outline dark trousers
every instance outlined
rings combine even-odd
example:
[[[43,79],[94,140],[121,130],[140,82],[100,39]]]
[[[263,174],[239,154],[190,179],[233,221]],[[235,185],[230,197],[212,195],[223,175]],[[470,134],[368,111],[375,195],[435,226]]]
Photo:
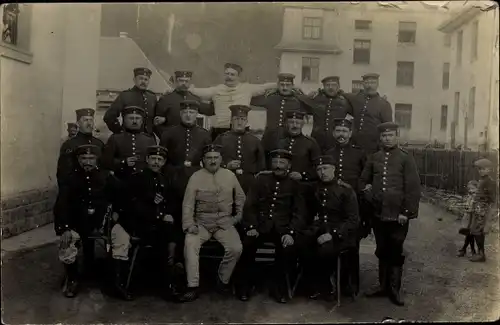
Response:
[[[212,141],[216,141],[215,140],[219,135],[224,133],[230,130],[230,128],[214,128],[216,127],[212,128]]]
[[[259,233],[259,237],[254,237],[246,236],[246,233],[242,235],[243,252],[240,258],[238,270],[238,283],[240,286],[247,287],[253,284],[255,280],[254,276],[255,272],[255,259],[257,250],[264,242],[273,242],[275,246],[275,259],[273,275],[274,282],[277,286],[279,290],[286,291],[286,274],[291,275],[295,273],[296,269],[297,248],[296,247],[297,243],[294,241],[294,245],[283,248],[281,241],[281,236],[277,233],[273,231],[268,233]]]
[[[382,261],[392,266],[401,266],[404,264],[403,245],[409,229],[409,222],[406,222],[403,226],[396,221],[381,221],[378,219],[373,219],[373,229],[376,241],[376,250],[375,255]]]

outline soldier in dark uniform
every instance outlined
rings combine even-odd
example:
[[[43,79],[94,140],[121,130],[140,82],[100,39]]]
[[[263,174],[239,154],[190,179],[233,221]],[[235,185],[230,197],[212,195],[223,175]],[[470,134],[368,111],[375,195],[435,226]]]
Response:
[[[246,126],[248,119],[248,112],[252,109],[244,105],[233,105],[229,107],[232,113],[231,126],[232,130],[222,134],[217,137],[214,143],[222,146],[222,167],[232,170],[236,175],[246,195],[255,178],[255,175],[265,168],[265,155],[258,138],[246,131]]]
[[[254,273],[255,255],[260,243],[269,242],[274,242],[276,255],[275,260],[274,280],[275,286],[273,291],[278,302],[285,303],[289,300],[286,282],[296,272],[297,252],[295,241],[295,235],[303,229],[306,210],[304,198],[297,182],[291,179],[288,174],[291,162],[292,154],[285,150],[276,150],[271,153],[272,161],[272,173],[258,175],[250,190],[244,206],[242,224],[244,231],[244,236],[242,237],[243,251],[238,269],[237,291],[240,299],[245,301],[249,299]]]
[[[66,181],[60,185],[58,194],[54,208],[54,223],[56,235],[60,236],[59,253],[59,260],[65,265],[66,275],[63,291],[66,297],[73,297],[77,294],[80,279],[77,258],[79,247],[83,248],[84,265],[87,275],[93,263],[94,251],[94,242],[87,239],[93,232],[101,228],[110,203],[117,212],[118,210],[116,196],[118,184],[108,172],[98,167],[98,159],[101,154],[101,147],[87,143],[76,148],[72,153],[77,159],[77,163],[66,177]]]
[[[126,280],[129,269],[129,249],[131,245],[130,240],[131,236],[138,237],[142,244],[150,244],[157,250],[161,272],[160,286],[163,294],[167,297],[175,292],[174,282],[172,278],[174,265],[182,262],[182,248],[177,248],[177,243],[181,243],[183,237],[180,212],[177,203],[180,199],[175,191],[173,175],[164,175],[161,171],[167,159],[167,150],[160,146],[151,146],[146,149],[147,155],[147,167],[140,171],[131,175],[127,182],[126,191],[126,197],[130,202],[131,211],[118,217],[118,222],[112,229],[112,254],[115,264],[115,286],[124,298],[128,300],[132,299],[132,295],[125,287]]]
[[[73,171],[77,165],[77,160],[74,154],[74,150],[78,147],[85,144],[92,144],[97,146],[102,150],[104,147],[104,143],[100,140],[94,137],[93,138],[94,122],[94,118],[95,110],[88,108],[84,108],[76,110],[76,116],[78,127],[78,133],[73,137],[65,141],[60,148],[60,153],[57,166],[57,174],[56,174],[58,185],[60,186],[69,173]]]
[[[273,149],[273,145],[279,139],[283,137],[285,128],[285,113],[290,110],[299,111],[299,110],[306,111],[306,106],[312,103],[305,95],[301,95],[299,90],[294,87],[294,75],[287,73],[280,73],[278,76],[278,89],[269,91],[264,95],[253,97],[251,101],[251,105],[263,107],[266,109],[266,127],[261,142],[264,149],[268,154]],[[267,163],[267,167],[270,168],[270,162],[269,157],[266,157]]]
[[[378,150],[379,144],[379,138],[377,129],[377,125],[385,122],[389,122],[393,121],[391,104],[377,92],[379,79],[379,75],[374,73],[363,75],[364,90],[355,95],[353,94],[346,94],[344,95],[351,104],[353,109],[354,125],[354,133],[353,138],[354,142],[362,148],[367,155],[373,154]]]
[[[143,123],[145,115],[144,109],[136,106],[125,107],[121,112],[123,117],[123,124],[125,132],[114,134],[110,136],[106,144],[103,155],[103,165],[114,172],[119,179],[126,180],[132,174],[140,171],[146,166],[146,148],[156,144],[153,137],[143,132]]]
[[[108,109],[105,114],[103,119],[111,132],[115,133],[119,133],[123,131],[122,127],[119,122],[118,118],[123,109],[130,106],[142,107],[144,110],[145,119],[144,117],[143,131],[152,136],[154,124],[153,120],[156,115],[155,110],[157,98],[155,93],[147,89],[152,72],[147,68],[134,68],[134,87],[131,88],[120,93],[118,96]]]
[[[322,150],[322,153],[326,152],[329,143],[333,142],[332,133],[334,127],[333,122],[336,118],[345,118],[346,114],[352,114],[352,108],[349,103],[343,95],[343,92],[340,88],[339,76],[329,76],[322,79],[323,89],[321,89],[311,97],[317,105],[314,109],[308,109],[307,113],[313,115],[313,129],[310,136],[315,139]]]
[[[333,147],[328,150],[325,154],[333,157],[335,162],[336,178],[339,182],[347,183],[354,191],[357,195],[357,201],[359,205],[360,222],[356,248],[350,252],[348,261],[351,266],[349,275],[350,281],[343,280],[342,283],[347,285],[350,284],[350,288],[344,287],[344,291],[352,291],[349,293],[357,295],[359,291],[359,244],[361,239],[367,237],[370,231],[370,225],[371,207],[364,199],[359,187],[359,179],[366,163],[366,157],[362,149],[358,146],[352,143],[350,139],[352,134],[352,122],[344,118],[338,118],[334,120],[334,133],[333,131],[334,140]],[[348,276],[344,273],[343,276]]]
[[[320,148],[314,139],[303,134],[302,129],[304,125],[304,121],[305,111],[286,111],[286,129],[284,134],[279,140],[274,143],[273,149],[285,149],[293,153],[290,176],[293,180],[304,182],[314,181],[317,177],[313,163],[314,159],[320,155]]]
[[[156,115],[154,122],[156,128],[156,132],[160,138],[163,132],[167,127],[179,125],[181,123],[180,118],[180,103],[185,100],[195,100],[200,102],[199,114],[210,116],[214,115],[214,110],[213,103],[204,103],[199,97],[192,94],[188,89],[191,83],[192,73],[191,71],[175,71],[175,88],[172,92],[168,92],[161,97],[156,106]]]
[[[313,189],[306,197],[312,208],[309,212],[315,217],[313,223],[301,233],[302,241],[301,246],[305,269],[306,278],[312,281],[312,289],[311,299],[316,299],[320,296],[332,301],[336,295],[336,281],[330,281],[331,277],[336,278],[336,263],[338,254],[342,251],[355,249],[357,244],[357,233],[359,224],[358,205],[355,192],[348,184],[337,181],[335,174],[337,162],[331,155],[318,157],[315,161],[315,165],[319,180],[313,187]],[[342,268],[341,273],[348,273],[352,263],[341,262]]]
[[[168,149],[169,157],[167,165],[178,174],[177,183],[179,193],[183,196],[189,179],[193,173],[201,168],[202,148],[211,143],[211,137],[209,132],[205,129],[196,125],[196,118],[200,105],[198,101],[186,100],[181,102],[181,110],[180,112],[181,124],[169,128],[163,133],[160,141],[160,145]]]
[[[361,185],[365,194],[372,204],[375,216],[372,222],[377,247],[375,253],[379,260],[379,277],[380,287],[376,290],[367,294],[368,297],[375,297],[388,296],[393,303],[399,306],[405,305],[400,293],[404,260],[403,246],[409,227],[409,220],[417,217],[418,213],[420,197],[420,180],[416,165],[412,156],[398,146],[397,140],[398,134],[398,125],[388,121],[378,126],[382,145],[382,149],[374,154],[367,162],[361,176]]]

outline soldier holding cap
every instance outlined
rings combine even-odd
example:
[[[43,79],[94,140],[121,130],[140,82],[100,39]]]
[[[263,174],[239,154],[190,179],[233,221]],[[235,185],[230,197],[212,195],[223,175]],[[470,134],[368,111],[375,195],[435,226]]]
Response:
[[[276,83],[257,84],[241,83],[240,79],[243,69],[240,65],[233,63],[226,63],[224,66],[224,84],[219,85],[207,88],[196,88],[192,85],[189,89],[190,92],[203,99],[213,101],[215,114],[212,125],[212,140],[214,140],[218,135],[230,130],[231,113],[229,109],[230,105],[250,105],[251,98],[265,93],[268,90],[276,87]]]
[[[349,101],[344,97],[343,92],[340,88],[339,76],[328,76],[322,79],[323,88],[319,90],[310,96],[317,105],[313,108],[309,108],[307,112],[313,116],[313,128],[311,135],[318,143],[324,154],[328,148],[328,144],[332,142],[332,132],[334,128],[334,120],[338,118],[344,118],[348,113],[352,115],[352,108]]]
[[[91,270],[94,259],[94,241],[87,238],[102,226],[109,205],[113,204],[113,210],[118,213],[121,211],[117,197],[119,186],[112,176],[106,171],[98,167],[98,159],[101,154],[101,147],[91,144],[86,144],[77,147],[71,154],[75,156],[77,163],[66,177],[66,182],[61,183],[54,208],[54,223],[56,235],[60,236],[59,251],[59,259],[65,266],[66,276],[63,288],[63,292],[66,297],[74,297],[78,292],[80,278],[77,261],[78,248],[83,246],[84,265],[86,273]]]
[[[301,94],[300,90],[294,87],[294,81],[295,75],[288,73],[280,73],[278,76],[277,88],[261,96],[252,97],[251,105],[262,107],[266,109],[266,127],[262,139],[262,145],[265,151],[269,152],[275,148],[276,141],[284,136],[286,125],[286,111],[306,111],[313,108],[306,108],[307,105],[315,105],[307,97]]]
[[[302,131],[305,122],[304,121],[305,111],[300,111],[292,110],[286,112],[286,128],[284,136],[278,139],[274,144],[273,149],[285,149],[293,153],[290,177],[297,181],[312,181],[316,179],[316,173],[314,169],[313,160],[316,157],[320,155],[320,149],[316,141],[312,138],[304,135]]]
[[[147,134],[153,135],[153,120],[156,115],[155,110],[157,98],[155,93],[147,89],[149,84],[152,72],[150,69],[141,67],[134,69],[134,87],[131,88],[120,93],[118,96],[108,109],[105,114],[103,119],[111,132],[115,133],[119,133],[123,131],[123,129],[119,122],[118,118],[123,109],[130,106],[142,107],[144,111],[144,123],[142,127]]]
[[[398,146],[398,125],[392,122],[386,122],[378,125],[382,149],[375,153],[368,161],[361,175],[360,184],[367,198],[373,206],[374,217],[372,223],[377,247],[375,253],[379,260],[379,277],[380,287],[367,295],[371,297],[377,297],[388,296],[393,303],[399,306],[405,305],[400,291],[401,286],[403,266],[405,259],[403,252],[403,246],[409,227],[409,220],[416,218],[418,214],[420,195],[420,180],[416,165],[412,156]]]
[[[117,177],[123,180],[127,179],[132,174],[140,171],[146,166],[146,148],[156,144],[153,137],[143,132],[143,123],[145,116],[145,111],[141,107],[135,106],[125,107],[121,112],[123,117],[123,124],[125,132],[112,134],[109,138],[106,144],[103,155],[103,165],[113,171]]]
[[[378,150],[379,140],[377,125],[386,122],[390,122],[393,120],[391,104],[377,92],[379,81],[379,75],[375,73],[370,73],[363,76],[363,82],[364,90],[355,95],[351,94],[344,94],[351,104],[353,108],[353,113],[351,114],[354,118],[354,132],[353,141],[365,151],[367,155],[374,153]]]
[[[337,257],[342,251],[355,249],[357,244],[357,233],[359,225],[358,205],[355,192],[349,184],[337,182],[336,171],[337,159],[330,155],[316,157],[314,162],[319,180],[308,193],[306,197],[312,208],[308,211],[314,218],[312,224],[303,231],[302,257],[304,261],[306,277],[312,280],[312,289],[311,299],[316,299],[320,296],[332,301],[336,295],[336,284],[330,281],[331,276],[336,273],[336,265]],[[345,288],[349,286],[352,263],[344,260],[341,264],[341,281]],[[353,294],[344,290],[344,294]],[[342,257],[348,256],[343,253]]]
[[[352,121],[344,118],[338,118],[334,120],[334,129],[333,133],[334,141],[333,145],[325,154],[334,157],[335,163],[336,179],[340,182],[344,182],[351,186],[354,191],[357,195],[361,223],[359,229],[356,248],[349,253],[349,261],[352,266],[350,275],[351,279],[350,283],[353,294],[357,294],[359,290],[359,244],[361,239],[367,237],[370,232],[371,207],[365,200],[360,190],[359,181],[362,172],[366,163],[366,155],[360,147],[352,143],[351,139],[352,133]]]
[[[180,114],[181,124],[167,129],[162,135],[160,141],[160,145],[168,149],[169,155],[167,165],[173,168],[178,174],[178,178],[177,182],[179,192],[183,195],[188,181],[192,174],[201,168],[202,151],[203,147],[211,143],[210,133],[205,129],[196,125],[196,118],[198,114],[200,105],[198,101],[186,100],[180,103]]]
[[[56,174],[58,185],[60,186],[66,176],[73,171],[77,164],[76,158],[74,155],[74,150],[78,147],[85,144],[92,144],[97,146],[102,150],[104,147],[104,143],[93,136],[95,110],[90,108],[84,108],[76,110],[76,116],[78,131],[76,135],[63,143],[60,150],[57,167],[57,174]]]
[[[254,279],[255,256],[257,249],[261,243],[271,241],[275,244],[276,254],[275,269],[273,276],[274,289],[273,293],[278,302],[287,303],[289,298],[286,281],[290,281],[296,270],[297,260],[297,252],[295,240],[297,233],[302,230],[307,212],[303,195],[298,183],[289,177],[288,172],[290,168],[292,157],[292,153],[286,150],[279,149],[271,152],[272,168],[272,173],[258,175],[250,190],[245,204],[242,225],[244,229],[243,243],[244,247],[240,263],[238,267],[237,287],[238,297],[244,301],[249,299]]]
[[[199,276],[199,252],[202,244],[213,238],[224,246],[225,254],[220,264],[217,279],[217,288],[220,293],[226,293],[230,290],[229,282],[242,251],[241,241],[235,225],[241,220],[245,195],[234,173],[224,168],[219,168],[222,161],[220,145],[209,144],[203,148],[203,168],[195,172],[189,180],[183,200],[182,215],[182,227],[185,233],[185,257],[188,289],[185,294],[180,297],[181,302],[193,301],[198,298]]]
[[[222,155],[223,161],[221,166],[230,170],[235,173],[245,193],[247,193],[252,183],[255,179],[255,175],[265,168],[265,155],[258,138],[246,131],[246,127],[248,120],[248,112],[252,109],[248,106],[242,105],[231,105],[230,109],[232,113],[231,130],[218,136],[213,144],[218,144],[222,146]]]
[[[199,114],[210,116],[214,115],[214,110],[213,103],[202,102],[200,98],[194,95],[188,90],[191,84],[192,72],[190,71],[175,71],[175,88],[174,90],[163,95],[158,102],[156,108],[156,115],[154,122],[158,134],[160,138],[165,129],[170,126],[175,126],[180,124],[180,103],[185,100],[194,100],[200,102]]]
[[[497,185],[491,177],[494,165],[490,160],[483,158],[474,162],[474,166],[477,168],[480,178],[478,190],[474,198],[473,209],[469,228],[470,230],[470,234],[473,235],[478,247],[478,254],[471,257],[471,262],[485,262],[486,260],[484,245],[485,241],[485,236],[489,230],[489,223],[499,221],[494,219],[494,215],[498,214],[497,201]]]

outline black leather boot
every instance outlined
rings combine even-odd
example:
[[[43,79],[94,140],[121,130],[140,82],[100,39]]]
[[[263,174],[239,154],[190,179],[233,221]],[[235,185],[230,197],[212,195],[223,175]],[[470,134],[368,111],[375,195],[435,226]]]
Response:
[[[77,262],[75,262],[71,264],[65,264],[65,269],[66,273],[65,280],[63,287],[63,293],[67,298],[71,298],[75,297],[78,293],[79,282],[78,281],[78,266]]]
[[[182,303],[195,301],[196,300],[199,298],[199,288],[197,287],[188,287],[183,294],[178,296],[176,300],[176,302]]]
[[[395,305],[400,306],[404,306],[404,301],[401,292],[401,288],[403,268],[401,264],[401,266],[391,266],[389,276],[389,298]]]
[[[379,287],[366,293],[366,297],[371,298],[382,297],[387,296],[388,276],[388,264],[383,261],[379,259],[379,266],[378,264],[379,271]]]
[[[129,291],[126,284],[128,276],[129,266],[129,262],[121,260],[114,260],[115,266],[115,288],[119,296],[123,299],[128,301],[133,300],[133,296]]]

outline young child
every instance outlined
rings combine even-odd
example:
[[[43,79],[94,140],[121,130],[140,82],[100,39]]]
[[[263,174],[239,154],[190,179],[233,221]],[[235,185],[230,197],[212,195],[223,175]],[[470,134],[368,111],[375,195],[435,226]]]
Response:
[[[490,176],[493,169],[493,163],[487,159],[480,159],[473,164],[478,170],[480,178],[478,190],[474,198],[473,206],[473,210],[471,214],[470,230],[470,234],[474,236],[476,242],[478,247],[478,254],[471,257],[469,261],[476,262],[485,262],[486,260],[484,248],[485,236],[488,231],[487,224],[488,218],[491,218],[491,214],[496,212],[496,183]]]
[[[473,180],[468,182],[467,186],[468,194],[466,198],[466,202],[464,212],[463,210],[461,229],[460,227],[459,233],[465,236],[464,246],[459,250],[457,256],[461,257],[465,256],[467,248],[470,245],[472,255],[476,255],[474,236],[470,234],[470,228],[471,216],[473,209],[474,197],[477,192],[479,183],[477,181]]]

